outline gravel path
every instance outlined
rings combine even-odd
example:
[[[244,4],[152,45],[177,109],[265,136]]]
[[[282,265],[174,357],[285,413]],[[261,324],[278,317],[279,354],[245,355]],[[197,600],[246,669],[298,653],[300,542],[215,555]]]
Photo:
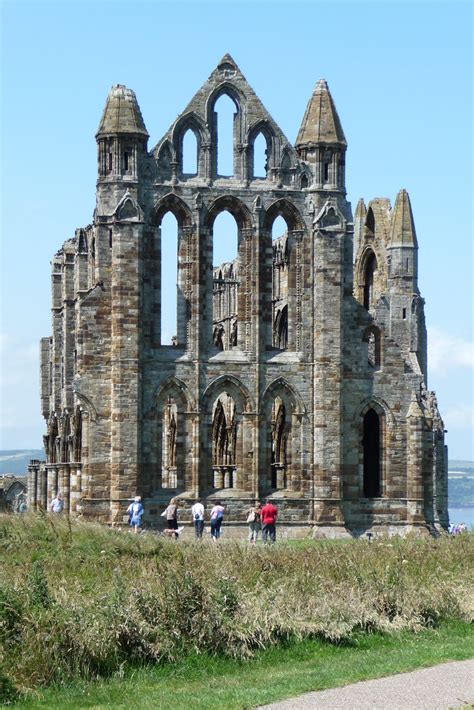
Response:
[[[361,682],[344,687],[308,693],[291,699],[260,707],[260,710],[444,710],[465,707],[474,708],[474,660],[460,662],[451,662],[429,668],[379,679]]]

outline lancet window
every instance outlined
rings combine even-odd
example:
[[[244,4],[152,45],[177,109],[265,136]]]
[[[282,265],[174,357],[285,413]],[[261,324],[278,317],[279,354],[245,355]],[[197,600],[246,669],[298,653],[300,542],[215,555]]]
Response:
[[[271,487],[275,489],[287,488],[287,441],[288,437],[285,405],[280,397],[276,397],[273,403],[272,410],[271,449]]]
[[[214,488],[236,488],[236,450],[237,434],[236,411],[235,403],[232,397],[224,391],[216,400],[213,407],[212,430],[212,448],[213,480]]]
[[[368,498],[379,497],[381,494],[381,459],[382,449],[381,430],[382,428],[379,414],[371,407],[364,416],[363,425],[363,495]]]
[[[175,399],[170,396],[167,399],[163,408],[162,437],[162,488],[176,488],[178,476],[177,448],[178,436],[178,411]]]

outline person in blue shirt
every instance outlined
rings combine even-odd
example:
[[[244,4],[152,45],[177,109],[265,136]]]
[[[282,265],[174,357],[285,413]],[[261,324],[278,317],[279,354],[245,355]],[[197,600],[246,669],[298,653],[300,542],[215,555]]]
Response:
[[[137,533],[142,524],[142,518],[144,511],[140,496],[135,496],[134,501],[128,506],[127,512],[129,515],[129,523],[131,528]]]

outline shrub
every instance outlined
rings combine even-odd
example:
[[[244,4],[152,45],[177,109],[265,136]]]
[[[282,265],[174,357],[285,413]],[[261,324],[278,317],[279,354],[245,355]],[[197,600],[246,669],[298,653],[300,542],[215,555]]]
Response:
[[[129,665],[171,662],[189,653],[224,655],[238,659],[251,656],[256,650],[293,639],[320,637],[332,643],[349,642],[356,631],[390,633],[406,629],[415,631],[447,619],[472,619],[473,535],[436,539],[379,539],[369,545],[364,541],[319,541],[252,548],[234,541],[219,545],[169,541],[150,535],[138,536],[93,525],[40,515],[0,518],[0,553],[4,573],[0,590],[0,644],[6,670],[0,678],[1,692],[13,694],[15,687],[30,688],[71,679],[107,677]]]

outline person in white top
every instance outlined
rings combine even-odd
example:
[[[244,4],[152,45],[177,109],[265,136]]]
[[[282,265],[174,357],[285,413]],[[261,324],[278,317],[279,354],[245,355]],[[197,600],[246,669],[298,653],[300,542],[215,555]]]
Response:
[[[62,494],[58,491],[55,497],[51,502],[50,508],[51,512],[56,513],[60,513],[63,511],[64,505],[61,495]]]
[[[203,534],[204,526],[204,515],[205,511],[204,506],[198,499],[193,505],[191,509],[192,518],[194,523],[195,531],[195,536],[197,539],[201,539]]]

